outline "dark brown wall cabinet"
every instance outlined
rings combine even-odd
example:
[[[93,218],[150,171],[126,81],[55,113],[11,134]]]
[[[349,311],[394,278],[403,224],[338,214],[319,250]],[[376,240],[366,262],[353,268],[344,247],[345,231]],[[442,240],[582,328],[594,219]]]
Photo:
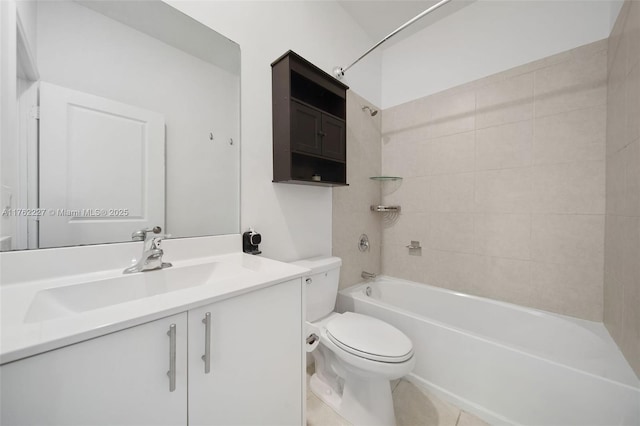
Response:
[[[291,183],[332,186],[337,185],[346,185],[346,93],[348,87],[292,51],[291,50],[272,63],[273,135],[273,181]]]

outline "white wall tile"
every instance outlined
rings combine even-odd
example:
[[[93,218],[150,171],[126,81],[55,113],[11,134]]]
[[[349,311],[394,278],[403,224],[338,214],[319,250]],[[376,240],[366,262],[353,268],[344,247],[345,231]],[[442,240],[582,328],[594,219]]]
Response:
[[[533,152],[533,164],[548,164],[568,162],[593,161],[601,161],[605,159],[606,119],[606,109],[604,105],[581,109],[540,118],[535,121]]]
[[[603,40],[393,108],[390,113],[407,116],[383,119],[382,170],[406,177],[394,188],[382,188],[382,203],[402,205],[402,214],[393,221],[382,222],[382,264],[385,273],[457,290],[591,319],[602,316],[606,145],[607,131],[606,65],[608,42]],[[620,180],[635,182],[634,155],[620,156]],[[636,205],[626,183],[618,196],[620,210]],[[422,256],[409,256],[405,246],[416,239],[422,242]],[[629,131],[626,115],[620,121],[622,140]],[[625,99],[618,108],[624,115],[629,107]]]
[[[624,295],[624,287],[613,279],[610,275],[605,274],[605,282],[603,294],[603,321],[613,339],[617,342],[623,342],[623,307],[625,302]]]
[[[450,251],[428,250],[423,249],[423,253],[427,255],[431,260],[429,264],[431,270],[429,275],[431,279],[431,284],[452,290],[475,294],[482,290],[479,286],[479,276],[485,276],[481,272],[485,266],[483,257],[475,254],[459,253]]]
[[[580,265],[552,263],[532,262],[532,287],[536,293],[538,304],[542,309],[565,314],[595,321],[602,321],[603,315],[603,290],[601,266],[593,264]]]
[[[414,142],[394,143],[383,143],[382,148],[382,161],[381,174],[388,176],[401,176],[405,178],[415,177],[424,175],[424,169],[423,165],[420,161],[419,150],[423,141],[412,141]]]
[[[527,213],[531,211],[532,193],[532,176],[530,168],[516,168],[514,169],[509,169],[485,171],[479,171],[476,175],[476,186],[475,199],[477,210],[481,212],[522,213]]]
[[[498,257],[527,260],[531,257],[531,214],[514,214],[490,213],[488,214],[479,214],[475,215],[475,251],[480,254]]]
[[[640,61],[640,4],[635,1],[629,1],[630,5],[626,22],[625,23],[626,27],[624,32],[628,39],[627,72],[631,71]]]
[[[429,213],[419,212],[403,212],[395,216],[387,215],[383,215],[382,222],[382,235],[385,244],[390,244],[405,245],[409,244],[411,240],[418,240],[424,242],[428,240],[430,226]]]
[[[628,248],[629,256],[629,260],[625,262],[630,270],[623,274],[628,277],[628,281],[624,282],[624,300],[622,320],[622,332],[621,347],[629,362],[636,372],[640,372],[640,262],[637,261],[640,257],[640,217],[635,217],[630,222],[628,229],[629,234],[628,238],[630,247]]]
[[[451,92],[447,91],[440,94],[425,98],[425,107],[428,117],[427,133],[429,138],[433,138],[471,131],[475,129],[475,121],[476,95],[474,91],[462,92],[453,91]]]
[[[587,162],[533,166],[532,175],[533,194],[532,199],[532,211],[542,213],[593,214],[603,214],[605,209],[605,161],[591,161]]]
[[[535,72],[535,115],[539,117],[592,106],[606,104],[606,81],[607,51],[599,51],[589,57],[581,58],[551,66]]]
[[[410,255],[409,250],[405,245],[385,244],[382,248],[383,257],[382,266],[382,273],[391,276],[414,281],[420,283],[425,283],[434,285],[434,274],[435,270],[434,265],[435,260],[431,252],[427,249],[422,249],[420,255]]]
[[[476,170],[485,170],[524,167],[531,165],[531,158],[533,135],[532,120],[525,121],[481,129],[476,131]]]
[[[602,268],[604,256],[604,215],[558,215],[534,214],[532,218],[531,243],[531,258],[536,261],[550,263],[583,265],[588,264],[598,265]]]
[[[481,266],[477,271],[477,291],[482,296],[528,306],[535,305],[534,300],[535,292],[531,284],[531,262],[520,260],[484,256],[480,258]]]
[[[533,116],[533,109],[534,77],[533,73],[530,73],[509,78],[478,89],[477,93],[476,128],[480,129],[487,127],[531,119]]]
[[[434,249],[454,251],[464,253],[472,253],[474,245],[474,215],[471,213],[430,213],[428,216],[429,223],[428,230],[429,230],[427,240],[421,240],[423,245]]]
[[[459,173],[457,174],[450,174],[430,176],[426,178],[427,196],[425,205],[425,211],[434,212],[471,212],[474,208],[474,182],[475,178],[474,173]]]
[[[626,161],[627,163],[626,152],[623,150],[614,153],[607,157],[606,166],[606,214],[621,214],[625,210],[626,202],[625,196],[626,188],[625,176],[626,172]]]
[[[626,101],[626,106],[627,126],[625,134],[626,139],[626,143],[632,142],[640,137],[640,120],[637,119],[640,117],[640,66],[636,65],[627,77],[625,87],[627,92]],[[639,41],[636,45],[640,45]],[[636,57],[640,54],[636,53]]]
[[[409,177],[400,181],[393,191],[386,193],[383,189],[382,200],[382,204],[389,205],[400,205],[403,212],[409,213],[414,212],[420,212],[427,211],[427,206],[430,196],[429,177]]]
[[[621,203],[621,213],[628,216],[640,216],[640,140],[636,140],[625,148],[622,152],[624,160],[624,188]]]
[[[415,157],[420,166],[421,171],[420,175],[430,175],[447,173],[474,172],[475,158],[475,136],[473,131],[432,139],[421,143]]]
[[[627,134],[628,127],[627,124],[628,117],[627,100],[627,82],[624,80],[616,82],[612,76],[609,79],[607,103],[607,135],[606,152],[608,157],[619,151],[626,146],[629,141]]]
[[[381,183],[369,179],[370,176],[379,175],[381,167],[381,130],[381,116],[372,117],[361,112],[361,105],[372,105],[352,91],[347,91],[347,113],[349,117],[347,137],[347,169],[349,186],[332,188],[332,255],[341,257],[343,262],[340,277],[340,288],[344,288],[361,281],[360,274],[363,269],[377,272],[380,268],[382,239],[381,216],[369,210],[369,205],[381,203]],[[359,237],[363,233],[368,235],[370,242],[370,250],[362,253],[358,249]]]

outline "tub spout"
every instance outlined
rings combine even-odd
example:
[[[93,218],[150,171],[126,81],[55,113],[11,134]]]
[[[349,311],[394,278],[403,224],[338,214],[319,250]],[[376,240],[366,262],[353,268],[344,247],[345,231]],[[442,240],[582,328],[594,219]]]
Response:
[[[375,279],[377,275],[377,274],[365,271],[362,271],[361,276],[363,279],[368,280]]]

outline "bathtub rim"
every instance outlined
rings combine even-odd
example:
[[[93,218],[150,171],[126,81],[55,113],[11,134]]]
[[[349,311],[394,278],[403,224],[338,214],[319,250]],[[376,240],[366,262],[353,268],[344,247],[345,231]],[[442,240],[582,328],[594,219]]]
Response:
[[[636,376],[636,382],[632,384],[600,375],[526,350],[516,345],[510,345],[499,340],[493,339],[473,331],[452,325],[433,318],[423,316],[403,308],[395,306],[375,298],[365,296],[361,290],[368,285],[380,282],[399,283],[416,287],[427,287],[431,290],[446,294],[451,294],[516,310],[541,316],[552,316],[562,320],[568,321],[593,333],[599,338],[603,339],[620,350],[609,334],[604,335],[601,327],[602,323],[569,316],[492,299],[434,286],[429,284],[416,282],[386,275],[379,275],[375,279],[361,282],[340,290],[340,295],[357,299],[381,308],[391,308],[395,311],[419,321],[423,321],[455,333],[463,334],[471,338],[496,345],[504,349],[512,351],[528,356],[602,380],[617,385],[622,386],[638,393],[640,399],[640,378]]]
[[[443,294],[452,294],[461,297],[507,308],[540,316],[551,316],[571,322],[595,334],[600,338],[610,339],[609,335],[603,336],[601,330],[598,326],[604,323],[543,310],[538,308],[524,306],[509,302],[497,300],[486,297],[470,294],[455,290],[443,288],[426,283],[420,283],[400,278],[384,275],[379,275],[374,279],[360,282],[340,290],[339,293],[344,294],[355,294],[359,288],[372,283],[385,282],[397,282],[420,288],[427,287],[431,290]],[[439,325],[447,325],[436,320],[432,320]],[[370,300],[377,301],[377,299],[373,298],[366,299],[362,298],[363,300],[370,301]],[[405,312],[412,314],[409,310],[398,308]],[[454,327],[455,329],[459,329],[465,331],[465,329]],[[382,302],[377,303],[388,305]]]

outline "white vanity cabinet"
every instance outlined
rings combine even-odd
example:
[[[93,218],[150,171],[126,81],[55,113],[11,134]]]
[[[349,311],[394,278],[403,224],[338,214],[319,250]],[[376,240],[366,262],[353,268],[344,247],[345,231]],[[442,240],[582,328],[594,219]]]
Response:
[[[218,425],[299,425],[303,423],[302,414],[303,352],[302,335],[302,293],[301,280],[297,279],[208,305],[188,312],[189,320],[189,426]],[[206,347],[207,342],[209,346],[208,372],[204,371],[207,366]]]
[[[218,301],[209,305],[5,364],[0,367],[0,424],[4,426],[23,425],[194,425],[301,425],[303,421],[303,321],[302,284],[299,278]],[[175,389],[170,389],[169,370],[175,373]],[[175,368],[171,368],[171,348],[175,347]],[[208,342],[209,346],[208,358],[202,359]],[[171,337],[172,325],[176,337]]]
[[[3,426],[30,425],[185,425],[187,416],[187,313],[182,313],[3,365],[0,368],[0,380],[1,392],[0,422]],[[175,325],[175,372],[176,382],[174,391],[169,391],[170,380],[167,374],[170,368],[170,349],[173,342],[168,334],[171,325]]]

